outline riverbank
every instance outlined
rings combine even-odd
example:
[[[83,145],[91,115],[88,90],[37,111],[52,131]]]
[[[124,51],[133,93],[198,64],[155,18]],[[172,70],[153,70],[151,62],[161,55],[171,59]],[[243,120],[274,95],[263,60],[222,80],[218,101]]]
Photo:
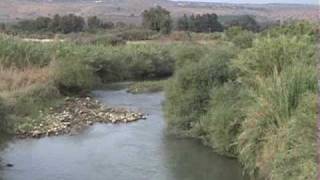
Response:
[[[317,173],[316,149],[317,145],[316,137],[317,101],[318,86],[317,79],[317,64],[315,42],[316,27],[306,22],[300,22],[273,28],[262,33],[256,34],[250,44],[245,38],[240,42],[238,38],[246,37],[236,35],[233,39],[238,41],[235,45],[239,44],[240,49],[234,46],[219,46],[214,50],[198,57],[199,52],[195,50],[189,52],[194,54],[187,63],[183,57],[180,61],[184,63],[175,69],[175,73],[166,90],[167,101],[165,107],[169,129],[175,134],[185,134],[191,137],[201,138],[205,143],[221,154],[236,157],[243,165],[246,172],[255,179],[293,180],[310,179],[316,179]]]
[[[166,133],[166,126],[162,109],[162,105],[165,100],[162,92],[157,93],[137,94],[127,93],[125,89],[117,89],[113,89],[93,91],[92,95],[103,104],[113,107],[122,107],[135,110],[139,110],[148,115],[146,120],[141,120],[131,124],[101,124],[97,123],[76,136],[64,136],[36,139],[32,138],[24,139],[16,139],[8,143],[8,148],[0,152],[4,165],[8,163],[15,165],[12,168],[6,167],[0,170],[0,174],[3,179],[17,180],[26,179],[44,179],[48,180],[65,179],[71,179],[86,180],[90,179],[99,180],[111,179],[120,180],[134,179],[139,180],[206,180],[210,179],[227,180],[247,180],[242,174],[241,165],[234,159],[227,158],[219,155],[207,147],[202,145],[199,141],[188,138],[177,138]]]
[[[165,86],[168,80],[156,80],[152,81],[147,81],[135,82],[129,85],[127,92],[134,94],[151,93],[159,92],[164,90],[165,88]]]
[[[74,135],[79,133],[88,127],[96,123],[128,123],[140,120],[146,118],[143,113],[139,112],[133,112],[128,110],[124,108],[116,108],[105,106],[97,100],[90,97],[82,98],[74,98],[66,97],[63,104],[59,107],[55,108],[50,107],[48,112],[40,112],[40,116],[36,119],[19,124],[16,130],[16,136],[19,138],[39,138],[47,136]]]

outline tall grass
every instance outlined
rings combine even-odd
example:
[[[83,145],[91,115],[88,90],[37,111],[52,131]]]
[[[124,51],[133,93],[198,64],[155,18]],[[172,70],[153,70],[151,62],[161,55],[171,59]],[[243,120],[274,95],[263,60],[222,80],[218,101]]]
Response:
[[[45,111],[60,101],[64,95],[81,95],[103,83],[126,80],[138,80],[157,79],[170,76],[173,72],[175,59],[172,57],[170,48],[159,45],[142,45],[112,46],[96,43],[87,45],[68,42],[39,43],[25,42],[23,40],[9,36],[1,35],[0,38],[0,97],[4,99],[6,105],[10,106],[4,112],[12,117],[16,122],[16,126],[32,126],[32,122],[39,117],[39,110]]]
[[[45,45],[37,43],[24,42],[22,41],[9,36],[3,35],[0,34],[0,64],[5,67],[16,66],[14,67],[22,68],[28,66],[38,65],[39,66],[45,66],[49,64],[51,59],[51,55],[52,47],[50,44]]]
[[[192,62],[185,65],[181,65],[183,61],[191,61],[187,59],[177,60],[178,66],[174,77],[170,82],[168,86],[166,95],[167,97],[166,110],[166,114],[169,120],[168,123],[171,128],[178,131],[182,130],[186,133],[190,133],[195,130],[199,132],[193,132],[197,134],[202,134],[202,126],[199,118],[202,114],[206,113],[209,102],[211,89],[215,86],[220,85],[234,78],[232,71],[229,67],[230,59],[235,55],[232,47],[228,46],[224,46],[211,49],[207,54],[203,56],[200,60],[196,59]],[[199,57],[195,53],[187,57]]]
[[[317,164],[316,159],[316,111],[317,80],[314,39],[313,33],[309,33],[308,26],[300,24],[290,33],[290,29],[275,29],[268,33],[258,34],[251,47],[244,49],[238,54],[236,47],[227,50],[211,51],[210,55],[202,57],[194,51],[185,52],[184,61],[178,59],[179,66],[176,66],[176,71],[173,78],[169,82],[166,91],[167,100],[165,109],[168,119],[168,126],[170,130],[187,135],[200,138],[208,145],[212,147],[219,153],[238,158],[243,165],[246,172],[255,178],[282,180],[291,179],[289,180],[316,179]]]
[[[315,132],[317,126],[296,126],[303,119],[297,119],[296,114],[302,110],[302,105],[306,105],[303,99],[306,96],[314,96],[317,91],[316,64],[314,53],[314,47],[308,38],[298,40],[289,36],[283,36],[276,38],[268,38],[256,42],[251,50],[242,53],[239,57],[237,64],[243,74],[243,79],[247,82],[247,86],[253,99],[251,106],[247,108],[247,116],[243,124],[243,129],[239,139],[239,157],[251,174],[258,172],[261,176],[269,178],[273,176],[272,171],[278,172],[277,166],[274,166],[274,162],[279,162],[278,159],[283,152],[283,148],[287,146],[287,153],[295,149],[290,147],[288,139],[295,135],[295,132],[290,131],[291,126],[295,126],[299,131],[306,131]],[[312,154],[306,154],[306,151],[302,151],[298,160],[287,165],[289,167],[301,171],[306,167],[301,166],[301,161],[313,161]],[[313,144],[309,144],[307,152],[315,154],[315,150]],[[303,136],[306,142],[311,142],[316,138],[312,136]],[[308,116],[315,117],[316,111],[310,110]],[[316,118],[310,118],[309,123],[315,125]],[[298,178],[289,173],[287,178],[292,179]],[[314,101],[311,101],[310,107],[316,106]],[[298,141],[291,146],[301,146]],[[283,167],[283,172],[287,169]],[[315,173],[310,171],[311,175]]]

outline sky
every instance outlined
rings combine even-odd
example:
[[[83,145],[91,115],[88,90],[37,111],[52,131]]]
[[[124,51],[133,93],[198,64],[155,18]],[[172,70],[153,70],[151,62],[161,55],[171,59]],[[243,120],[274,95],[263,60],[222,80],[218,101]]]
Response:
[[[182,0],[185,1],[193,1],[198,2],[196,1],[203,2],[214,2],[231,3],[252,3],[256,4],[267,3],[281,3],[298,4],[320,4],[320,0]],[[176,0],[174,1],[178,1],[180,0]]]

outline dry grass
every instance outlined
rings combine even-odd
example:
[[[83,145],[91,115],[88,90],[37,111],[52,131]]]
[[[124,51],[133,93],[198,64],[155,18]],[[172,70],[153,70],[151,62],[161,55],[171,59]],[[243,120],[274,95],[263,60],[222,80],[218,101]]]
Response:
[[[50,79],[51,71],[49,67],[42,68],[34,67],[27,67],[22,69],[18,69],[13,67],[9,68],[5,68],[0,66],[0,96],[5,97],[9,97],[17,92],[25,91],[36,84],[42,84],[46,83]]]

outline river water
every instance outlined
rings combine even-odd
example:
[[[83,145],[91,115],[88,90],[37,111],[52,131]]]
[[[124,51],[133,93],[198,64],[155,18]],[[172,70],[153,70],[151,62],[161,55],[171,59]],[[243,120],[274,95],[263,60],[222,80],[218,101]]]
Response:
[[[214,153],[211,149],[204,146],[199,142],[195,140],[177,138],[166,135],[163,113],[161,109],[164,98],[163,94],[159,93],[136,95],[129,94],[124,90],[106,90],[93,92],[96,97],[106,104],[122,107],[126,107],[144,112],[149,114],[148,119],[129,124],[105,125],[99,124],[95,125],[79,135],[73,136],[49,137],[51,138],[20,140],[15,140],[9,143],[6,149],[0,152],[3,163],[13,163],[14,167],[7,167],[0,170],[0,179],[3,180],[243,180],[241,168],[236,160],[225,158]]]

